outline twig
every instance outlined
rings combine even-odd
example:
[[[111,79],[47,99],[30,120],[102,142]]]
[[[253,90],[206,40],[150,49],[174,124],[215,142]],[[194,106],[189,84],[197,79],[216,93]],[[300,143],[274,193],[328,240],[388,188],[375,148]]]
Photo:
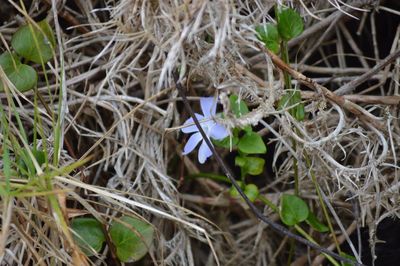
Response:
[[[343,23],[339,23],[339,26],[348,43],[353,50],[358,56],[358,58],[361,64],[364,68],[369,69],[369,66],[366,60],[363,55],[361,50],[357,45],[349,31]]]
[[[332,101],[355,115],[362,121],[365,123],[370,124],[374,127],[384,132],[387,130],[384,124],[380,123],[375,116],[366,111],[362,108],[356,104],[348,100],[343,97],[336,94],[329,90],[325,87],[317,83],[313,80],[305,76],[301,73],[296,71],[289,66],[285,63],[276,55],[258,43],[258,47],[263,51],[268,54],[275,65],[282,70],[286,71],[294,78],[308,87],[314,90],[318,93],[322,94],[328,99]]]
[[[233,174],[229,168],[225,163],[222,158],[217,152],[202,128],[191,107],[186,97],[186,94],[183,87],[179,81],[179,76],[177,72],[173,72],[175,83],[181,97],[182,97],[185,107],[189,113],[200,133],[203,139],[208,147],[212,152],[225,174],[230,180],[233,185],[249,207],[256,216],[259,219],[269,226],[274,230],[280,234],[286,236],[306,245],[311,248],[315,249],[322,253],[329,255],[338,260],[357,265],[363,265],[363,264],[344,258],[337,254],[329,250],[311,242],[293,233],[289,230],[283,226],[279,224],[272,221],[261,213],[259,209],[253,204],[240,187],[237,182]]]
[[[400,49],[399,49],[385,58],[378,64],[370,70],[364,73],[364,74],[350,82],[344,85],[335,91],[336,96],[337,95],[342,95],[350,92],[354,90],[357,86],[361,84],[377,73],[383,68],[394,61],[394,60],[400,56]]]
[[[349,95],[343,95],[342,97],[346,99],[355,103],[377,104],[388,105],[399,105],[400,103],[400,96],[396,95],[391,96],[369,95],[362,95],[353,94]],[[302,90],[301,95],[303,99],[311,99],[316,98],[318,97],[318,93],[309,91],[303,91]]]

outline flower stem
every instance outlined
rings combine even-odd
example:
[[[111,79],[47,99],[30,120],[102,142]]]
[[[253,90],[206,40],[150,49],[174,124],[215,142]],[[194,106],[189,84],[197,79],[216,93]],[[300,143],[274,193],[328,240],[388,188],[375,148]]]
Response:
[[[316,190],[321,206],[323,212],[328,225],[330,231],[332,235],[334,242],[339,253],[341,253],[341,250],[337,239],[327,210],[320,191],[320,187],[316,179],[315,173],[312,169],[311,161],[307,153],[304,150],[304,155],[306,162],[307,167],[311,170],[309,171],[311,178]]]
[[[299,175],[298,162],[296,158],[293,158],[294,181],[295,191],[295,195],[299,195]],[[287,102],[290,106],[291,100],[290,100],[293,96],[294,92],[291,92],[291,76],[285,71],[283,71],[284,75],[284,79],[286,91],[286,93],[290,95]],[[287,64],[289,64],[288,45],[287,41],[283,40],[281,43],[281,52],[282,60]],[[292,146],[293,150],[296,150],[297,146],[296,140],[292,139]],[[296,112],[291,112],[291,114],[293,113],[294,114]]]

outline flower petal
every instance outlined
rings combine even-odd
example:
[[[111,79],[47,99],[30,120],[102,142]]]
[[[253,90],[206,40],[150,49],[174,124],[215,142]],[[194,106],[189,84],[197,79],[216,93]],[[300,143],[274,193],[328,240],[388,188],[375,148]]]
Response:
[[[206,118],[209,117],[214,116],[216,112],[217,102],[215,98],[213,97],[202,97],[200,98],[200,102],[201,108],[203,113]]]
[[[200,133],[196,133],[192,135],[191,136],[187,142],[184,148],[184,150],[182,154],[185,155],[193,151],[193,150],[198,144],[202,139],[202,137]]]
[[[200,146],[198,154],[198,159],[201,164],[203,164],[207,159],[209,157],[212,155],[212,152],[204,140],[203,140]]]
[[[229,131],[222,125],[218,123],[216,123],[211,129],[209,132],[209,134],[213,139],[220,140],[228,136],[229,136]]]
[[[193,118],[189,118],[184,122],[183,126],[188,125],[180,130],[184,133],[188,133],[197,132],[198,130],[197,126],[194,123]],[[196,118],[200,121],[201,120],[205,118],[201,115],[197,113],[195,113]]]

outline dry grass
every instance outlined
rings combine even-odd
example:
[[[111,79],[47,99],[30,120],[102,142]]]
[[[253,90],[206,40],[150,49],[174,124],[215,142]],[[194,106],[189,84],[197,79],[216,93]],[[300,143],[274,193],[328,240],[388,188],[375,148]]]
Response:
[[[180,182],[180,176],[200,171],[195,161],[181,155],[182,147],[178,129],[187,116],[180,111],[180,100],[172,76],[174,70],[179,69],[181,78],[192,96],[219,95],[227,112],[227,94],[237,93],[254,108],[249,114],[239,119],[230,118],[222,121],[229,127],[253,124],[274,143],[275,151],[268,154],[275,171],[273,178],[264,174],[261,190],[266,197],[277,203],[280,193],[292,191],[293,157],[298,158],[301,195],[309,201],[318,215],[322,217],[310,172],[312,168],[325,197],[339,242],[345,242],[349,234],[363,226],[369,226],[372,248],[377,241],[375,233],[379,223],[384,217],[399,216],[399,187],[398,156],[400,139],[399,114],[399,59],[369,76],[367,86],[339,91],[343,97],[370,115],[385,128],[376,129],[369,121],[362,121],[343,106],[316,92],[304,91],[303,98],[309,116],[304,123],[297,122],[285,111],[275,109],[274,103],[283,93],[282,75],[266,54],[259,50],[253,26],[272,19],[269,15],[275,1],[137,1],[133,0],[107,1],[73,1],[64,3],[48,0],[27,7],[27,14],[33,19],[46,16],[55,28],[58,44],[55,63],[48,63],[49,86],[42,77],[38,90],[44,102],[33,103],[33,91],[15,96],[16,107],[27,131],[32,134],[34,109],[38,108],[41,115],[46,145],[38,141],[38,147],[47,147],[49,154],[53,154],[55,117],[45,109],[44,103],[59,116],[62,133],[58,167],[91,156],[89,163],[68,175],[55,175],[51,180],[59,204],[66,219],[90,213],[106,224],[122,213],[142,216],[154,225],[158,233],[146,262],[162,265],[282,265],[288,242],[261,224],[241,202],[230,199],[225,185],[204,179]],[[376,2],[358,0],[345,4],[341,1],[293,1],[304,17],[307,31],[290,43],[293,68],[306,74],[333,91],[354,80],[380,62],[385,56],[400,49],[400,28],[390,30],[396,32],[389,51],[379,51],[381,32],[377,32],[376,13],[369,4]],[[31,188],[33,195],[21,197],[3,197],[1,207],[0,259],[4,265],[55,265],[83,263],[87,260],[79,254],[49,207],[48,198]],[[371,29],[372,59],[366,56],[355,40],[357,34],[346,27],[348,20],[357,25],[359,32]],[[22,20],[20,15],[0,27],[0,32],[7,43]],[[98,257],[92,257],[88,263],[99,265],[111,264],[107,247]],[[295,265],[309,264],[303,248],[296,247]],[[319,243],[327,247],[333,243],[327,234],[317,237]],[[316,266],[324,258],[308,251]],[[209,161],[208,171],[218,172],[218,166]],[[304,150],[309,154],[311,167],[302,158]],[[381,12],[397,12],[387,7],[374,7]],[[23,184],[28,181],[14,178],[12,184]],[[279,219],[266,208],[265,213],[273,219]],[[296,151],[291,144],[291,137],[297,141]],[[359,62],[348,65],[351,57]],[[355,246],[356,256],[360,255],[360,248]],[[17,126],[10,130],[18,136]],[[6,103],[6,96],[3,92],[0,97]]]

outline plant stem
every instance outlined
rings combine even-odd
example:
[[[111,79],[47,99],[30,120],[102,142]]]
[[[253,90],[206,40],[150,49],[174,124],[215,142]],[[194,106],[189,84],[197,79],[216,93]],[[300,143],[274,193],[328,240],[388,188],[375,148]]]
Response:
[[[187,176],[187,178],[191,179],[198,178],[208,178],[216,181],[220,181],[228,183],[231,183],[229,179],[226,176],[214,174],[212,173],[195,173],[197,174],[192,174]]]
[[[299,225],[295,224],[294,227],[296,230],[308,240],[316,244],[318,243],[306,232],[302,229]],[[335,266],[340,266],[340,265],[335,259],[328,255],[324,253],[322,254]]]
[[[327,210],[321,194],[319,185],[316,179],[315,173],[312,169],[312,167],[310,159],[307,153],[304,150],[304,156],[306,161],[306,165],[310,170],[309,172],[313,183],[316,189],[317,194],[326,220],[330,231],[332,235],[334,242],[339,253],[340,255],[341,251],[341,250],[337,239]]]
[[[282,41],[281,44],[281,53],[282,59],[286,64],[290,64],[289,63],[288,46],[287,41]],[[286,90],[290,90],[291,88],[291,76],[286,72],[288,71],[283,71],[284,73],[284,79]]]
[[[295,195],[299,195],[299,175],[298,162],[296,158],[294,156],[293,159],[293,165],[294,175],[294,179],[295,185],[294,183],[295,189]],[[295,152],[297,148],[297,143],[292,137],[292,147]]]
[[[291,76],[286,72],[288,71],[283,71],[284,75],[284,80],[285,84],[286,92],[289,96],[287,102],[285,103],[291,105],[293,94],[294,92],[291,91]],[[299,195],[299,177],[298,162],[296,158],[293,158],[294,181],[295,182],[294,187],[295,185],[295,195]],[[288,45],[287,41],[282,40],[281,45],[281,52],[282,60],[287,64],[289,64]],[[296,150],[297,146],[296,140],[292,139],[292,146],[293,150]],[[296,112],[290,112],[293,116]]]
[[[271,208],[274,212],[278,213],[279,211],[278,207],[268,199],[262,195],[260,193],[257,198],[261,201],[266,205]]]

